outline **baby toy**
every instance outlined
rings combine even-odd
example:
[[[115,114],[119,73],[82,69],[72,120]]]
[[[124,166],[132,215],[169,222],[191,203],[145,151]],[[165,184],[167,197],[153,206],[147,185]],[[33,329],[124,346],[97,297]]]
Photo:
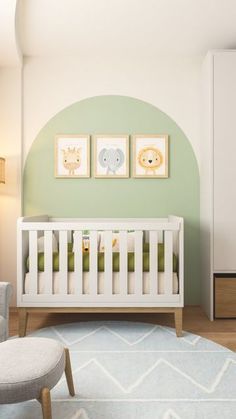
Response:
[[[82,249],[83,253],[88,253],[89,251],[90,246],[89,241],[89,236],[83,236],[82,245]]]

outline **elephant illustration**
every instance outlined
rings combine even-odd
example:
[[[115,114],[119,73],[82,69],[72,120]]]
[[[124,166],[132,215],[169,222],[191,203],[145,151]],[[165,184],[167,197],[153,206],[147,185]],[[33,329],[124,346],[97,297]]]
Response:
[[[119,148],[115,149],[111,148],[109,149],[103,148],[100,152],[98,158],[99,162],[102,167],[107,168],[107,173],[106,171],[107,176],[110,173],[114,175],[116,174],[117,169],[119,169],[123,164],[125,160],[125,156],[123,151]]]

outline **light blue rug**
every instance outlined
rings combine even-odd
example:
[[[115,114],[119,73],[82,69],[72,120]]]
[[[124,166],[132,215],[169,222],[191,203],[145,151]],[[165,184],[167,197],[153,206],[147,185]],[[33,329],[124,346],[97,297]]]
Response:
[[[91,322],[67,324],[38,330],[31,336],[43,336],[57,339],[70,349],[74,380],[77,395],[73,398],[69,396],[64,376],[52,392],[53,419],[223,419],[236,419],[236,354],[225,348],[193,334],[185,333],[183,338],[176,338],[174,329],[150,324],[126,322],[110,322]],[[31,401],[25,403],[0,406],[0,418],[9,419],[42,419],[41,408],[38,402]]]

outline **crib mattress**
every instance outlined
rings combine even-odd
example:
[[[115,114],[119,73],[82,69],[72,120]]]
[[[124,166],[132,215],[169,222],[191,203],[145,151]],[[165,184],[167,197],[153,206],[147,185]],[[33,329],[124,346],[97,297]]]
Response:
[[[43,272],[38,272],[38,293],[42,295],[45,291],[45,286],[47,279],[47,275]],[[76,276],[74,272],[68,272],[68,294],[75,294],[74,287],[77,280]],[[127,276],[128,282],[128,294],[135,294],[135,272],[129,272]],[[149,294],[150,290],[150,276],[149,272],[143,272],[143,294]],[[164,294],[165,280],[165,276],[164,272],[159,272],[157,282],[158,280],[158,294]],[[113,272],[113,294],[119,294],[120,290],[119,272]],[[60,276],[59,272],[53,272],[53,294],[59,294],[59,280]],[[98,294],[104,294],[104,280],[105,276],[104,272],[98,272]],[[89,294],[89,272],[83,272],[83,294]],[[173,294],[178,294],[178,278],[176,273],[173,273]],[[30,276],[28,272],[25,276],[24,290],[25,294],[29,294],[29,284]]]
[[[165,268],[165,261],[164,248],[163,244],[158,244],[158,272],[164,272]],[[143,271],[148,273],[149,269],[149,264],[150,260],[149,249],[145,243],[145,247],[143,253]],[[128,272],[134,272],[135,268],[135,255],[133,252],[129,252],[127,255]],[[120,257],[118,252],[113,252],[112,257],[112,262],[113,272],[119,272],[120,269],[119,264]],[[97,256],[98,270],[100,272],[104,272],[105,263],[105,259],[104,252],[98,252]],[[68,272],[74,272],[74,253],[69,251],[68,254]],[[83,253],[83,272],[89,272],[89,253]],[[58,273],[59,269],[59,253],[53,253],[53,271]],[[38,253],[38,271],[43,272],[44,270],[44,253]],[[175,254],[173,254],[173,272],[177,272],[177,258]],[[29,269],[29,256],[26,262],[26,266],[27,272]]]

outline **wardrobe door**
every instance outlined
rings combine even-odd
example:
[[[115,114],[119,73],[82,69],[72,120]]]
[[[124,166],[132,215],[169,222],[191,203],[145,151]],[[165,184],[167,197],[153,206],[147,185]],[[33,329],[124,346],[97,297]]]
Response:
[[[213,164],[214,168],[213,179],[214,202],[213,209],[213,221],[214,233],[213,237],[214,251],[214,271],[227,272],[236,271],[236,51],[214,53],[214,96],[213,100],[214,110],[214,119],[213,123],[214,129],[213,154]]]

